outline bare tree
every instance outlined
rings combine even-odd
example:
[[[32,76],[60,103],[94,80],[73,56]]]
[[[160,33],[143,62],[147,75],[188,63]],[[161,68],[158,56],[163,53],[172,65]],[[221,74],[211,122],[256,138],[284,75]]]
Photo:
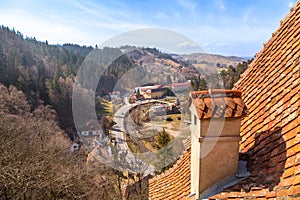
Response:
[[[76,153],[70,152],[71,141],[66,135],[58,126],[55,120],[55,112],[49,107],[45,107],[41,106],[31,113],[27,106],[28,105],[25,97],[22,93],[13,88],[10,90],[0,85],[0,90],[5,92],[0,93],[1,108],[0,111],[0,180],[0,199],[103,199],[118,199],[110,194],[113,194],[118,190],[114,187],[116,174],[111,168],[97,163],[92,163],[86,166],[86,155],[83,149]],[[17,112],[12,112],[8,108],[12,108]]]

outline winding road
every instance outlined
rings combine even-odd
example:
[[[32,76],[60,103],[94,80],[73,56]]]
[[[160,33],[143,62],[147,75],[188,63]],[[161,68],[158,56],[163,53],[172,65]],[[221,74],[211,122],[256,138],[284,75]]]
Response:
[[[140,173],[143,168],[142,173],[146,176],[149,174],[154,174],[154,167],[150,165],[147,166],[147,165],[137,158],[135,154],[131,152],[127,144],[126,139],[126,131],[125,127],[124,120],[127,115],[126,115],[132,107],[134,107],[138,105],[144,104],[152,102],[155,102],[156,100],[149,100],[136,103],[130,104],[125,99],[125,104],[120,108],[118,109],[114,115],[114,120],[116,123],[112,129],[111,131],[111,135],[115,138],[116,144],[117,144],[119,153],[126,152],[127,152],[126,158],[126,162],[131,164],[134,167],[130,170],[136,171],[140,171]]]

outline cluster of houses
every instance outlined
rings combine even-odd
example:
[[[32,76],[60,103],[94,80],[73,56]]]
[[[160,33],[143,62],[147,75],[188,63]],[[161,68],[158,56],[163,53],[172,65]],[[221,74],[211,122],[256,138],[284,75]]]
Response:
[[[190,80],[187,81],[182,83],[175,83],[168,85],[165,86],[157,84],[156,85],[146,86],[136,87],[132,96],[130,97],[129,102],[132,103],[139,100],[156,99],[160,99],[167,95],[168,91],[170,91],[170,90],[174,93],[179,93],[183,92],[188,91],[188,90],[190,86]]]
[[[160,85],[156,85],[136,87],[134,90],[134,94],[129,98],[129,103],[133,103],[139,100],[156,99],[160,99],[164,97],[169,95],[170,91],[176,94],[177,93],[188,91],[190,86],[190,80],[182,83],[174,83],[166,86]],[[98,121],[95,119],[91,119],[83,126],[78,130],[78,134],[80,138],[84,138],[89,140],[93,139],[93,144],[97,144],[96,147],[100,145],[96,142],[101,141],[105,138],[103,132],[100,126]],[[178,113],[179,111],[176,106],[176,103],[169,103],[162,102],[154,104],[150,109],[155,112],[164,111],[174,113]],[[113,102],[117,102],[121,101],[121,95],[119,91],[113,91],[107,95],[109,99]],[[71,146],[71,151],[77,151],[79,148],[79,143],[75,143]],[[95,142],[96,137],[97,139],[99,139]]]
[[[105,94],[104,98],[112,102],[113,103],[118,103],[122,102],[121,93],[120,91],[111,91],[113,92],[109,92],[106,96]]]

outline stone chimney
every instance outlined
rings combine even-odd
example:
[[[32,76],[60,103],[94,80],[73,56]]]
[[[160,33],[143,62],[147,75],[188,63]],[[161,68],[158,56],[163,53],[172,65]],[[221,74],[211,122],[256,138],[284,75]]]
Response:
[[[211,188],[215,187],[218,182],[223,181],[235,175],[237,171],[239,150],[240,130],[241,119],[246,113],[246,108],[244,103],[241,99],[241,92],[233,90],[212,90],[210,91],[200,91],[192,92],[191,95],[192,103],[190,108],[191,112],[191,196],[196,199],[201,198],[203,192],[207,193]]]

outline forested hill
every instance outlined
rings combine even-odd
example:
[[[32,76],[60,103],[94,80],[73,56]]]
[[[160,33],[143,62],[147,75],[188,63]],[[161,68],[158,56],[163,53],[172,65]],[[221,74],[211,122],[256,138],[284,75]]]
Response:
[[[44,42],[38,41],[34,38],[25,37],[19,32],[1,25],[0,30],[0,82],[7,87],[13,85],[24,93],[30,105],[31,112],[41,104],[47,104],[52,106],[56,111],[58,116],[60,127],[70,133],[75,132],[72,115],[72,106],[71,102],[74,79],[78,70],[85,58],[94,48],[90,47],[71,44],[57,45],[49,45],[47,41]],[[155,49],[145,48],[147,49],[133,52],[128,56],[122,56],[114,62],[105,72],[100,80],[97,94],[101,96],[108,92],[112,91],[119,78],[129,70],[136,66],[141,62],[147,62],[147,60],[155,58],[168,60],[172,60],[172,57],[162,53]],[[101,54],[104,58],[112,52],[121,51],[119,48],[104,48],[96,51]],[[93,73],[87,76],[90,76],[97,74]],[[85,77],[88,81],[90,77]]]
[[[0,29],[0,82],[7,87],[11,85],[15,86],[25,94],[30,106],[31,112],[41,104],[47,104],[52,105],[57,112],[61,128],[67,129],[74,127],[73,125],[71,111],[72,84],[78,69],[85,57],[93,48],[85,46],[81,47],[77,45],[67,44],[62,46],[56,45],[49,45],[47,41],[43,42],[38,41],[34,38],[24,38],[20,32],[1,26]]]
[[[68,132],[70,137],[74,131],[72,123],[71,102],[73,77],[84,58],[92,49],[91,47],[81,47],[69,44],[61,46],[49,45],[45,42],[39,42],[32,38],[23,38],[22,34],[4,27],[0,27],[0,133],[1,137],[0,156],[0,199],[106,199],[120,199],[121,193],[116,186],[119,182],[119,175],[110,168],[96,163],[86,164],[86,155],[83,149],[76,153],[70,152],[71,141],[58,126],[57,117],[61,127]]]
[[[76,154],[71,154],[69,149],[71,144],[69,138],[75,139],[76,133],[72,112],[72,100],[73,84],[79,68],[85,62],[92,52],[104,59],[110,58],[111,54],[124,52],[124,48],[105,48],[101,49],[73,44],[55,45],[49,45],[47,41],[42,42],[32,38],[26,38],[19,32],[1,25],[0,30],[0,133],[1,137],[0,156],[0,186],[0,196],[6,199],[17,199],[21,196],[25,199],[121,199],[123,190],[120,186],[120,177],[129,182],[127,178],[111,169],[101,165],[86,165],[83,150]],[[116,59],[104,72],[100,80],[96,91],[90,91],[89,81],[82,81],[83,90],[79,93],[84,97],[88,97],[95,93],[95,108],[103,130],[112,124],[112,118],[106,107],[109,102],[101,97],[113,90],[116,85],[127,92],[135,86],[145,84],[149,81],[164,84],[176,83],[191,79],[194,90],[205,89],[205,84],[201,84],[200,78],[204,78],[189,60],[183,60],[175,58],[154,48],[137,48],[127,54]],[[230,65],[227,71],[220,72],[225,84],[230,88],[242,72],[247,68],[248,63],[244,62],[234,67]],[[89,80],[95,76],[99,70],[91,65],[87,72],[83,71],[84,80]],[[205,68],[205,63],[201,60],[201,67]],[[69,139],[65,136],[64,132],[68,133]],[[134,176],[128,175],[134,180]]]
[[[76,132],[73,120],[72,111],[72,98],[73,84],[78,70],[83,63],[87,55],[93,52],[97,54],[103,59],[109,59],[111,53],[116,54],[124,52],[127,47],[95,49],[93,47],[81,46],[75,44],[51,45],[46,41],[42,42],[32,38],[25,37],[19,32],[1,25],[0,30],[0,82],[8,88],[12,85],[24,93],[30,106],[30,111],[34,110],[41,105],[50,105],[55,109],[60,127],[71,135]],[[95,103],[97,112],[101,116],[103,106],[101,97],[114,90],[117,84],[120,90],[124,89],[124,94],[139,84],[141,85],[150,82],[156,82],[161,84],[175,82],[182,82],[188,79],[193,80],[193,89],[206,89],[198,86],[199,81],[203,76],[188,59],[178,59],[168,54],[162,52],[154,48],[135,48],[128,46],[127,48],[131,48],[135,49],[115,60],[103,73],[99,81],[97,90],[92,92],[97,94]],[[242,67],[230,67],[221,74],[229,88],[239,78],[239,74],[246,69],[247,63],[243,63]],[[82,84],[84,88],[91,88],[89,81],[99,75],[99,69],[94,66],[86,66],[87,72],[83,71],[84,80]],[[81,94],[86,95],[91,91],[86,90]],[[237,68],[238,73],[234,72]]]
[[[48,45],[47,41],[43,42],[38,41],[34,38],[24,38],[21,33],[2,26],[0,29],[0,68],[1,72],[0,77],[0,82],[7,86],[14,85],[26,93],[31,90],[34,92],[40,92],[41,87],[47,82],[53,82],[55,78],[61,77],[65,78],[76,75],[78,69],[85,57],[93,48],[89,47],[67,44],[62,46],[56,45]],[[42,97],[43,100],[48,101],[48,100]]]

